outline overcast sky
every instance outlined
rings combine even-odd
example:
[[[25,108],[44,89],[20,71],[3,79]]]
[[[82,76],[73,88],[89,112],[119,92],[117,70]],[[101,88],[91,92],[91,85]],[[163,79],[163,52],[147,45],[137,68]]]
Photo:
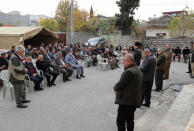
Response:
[[[43,14],[49,16],[54,16],[57,5],[60,0],[0,0],[0,10],[3,12],[7,12],[15,10],[15,11],[19,11],[23,14],[37,14],[35,15]],[[137,19],[146,20],[149,18],[147,17],[153,17],[154,13],[157,17],[161,16],[161,12],[181,10],[185,8],[187,3],[190,8],[190,9],[194,10],[194,0],[141,0],[140,6],[136,12],[135,18]],[[85,9],[89,11],[92,4],[94,10],[97,14],[101,14],[107,16],[114,16],[114,14],[119,12],[119,10],[116,4],[116,0],[77,0],[78,3],[81,9]]]

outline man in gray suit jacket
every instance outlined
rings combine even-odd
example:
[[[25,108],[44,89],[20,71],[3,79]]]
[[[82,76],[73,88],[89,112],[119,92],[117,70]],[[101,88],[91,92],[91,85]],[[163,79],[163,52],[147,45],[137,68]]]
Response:
[[[67,65],[63,60],[62,58],[62,54],[60,51],[57,55],[57,57],[58,58],[54,59],[54,63],[55,65],[60,67],[60,71],[59,69],[58,72],[61,71],[59,72],[63,73],[63,80],[64,82],[68,81],[72,81],[67,77],[70,77],[72,75],[73,71],[74,70],[70,67],[72,66]]]

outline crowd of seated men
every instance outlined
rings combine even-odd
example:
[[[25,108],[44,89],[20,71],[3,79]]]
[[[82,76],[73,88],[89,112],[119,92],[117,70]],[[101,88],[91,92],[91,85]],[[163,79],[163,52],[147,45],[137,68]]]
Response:
[[[66,82],[71,81],[70,78],[75,70],[76,75],[76,79],[80,79],[85,78],[84,73],[84,68],[80,62],[80,61],[84,61],[88,67],[93,66],[97,66],[98,62],[97,56],[99,55],[104,58],[107,58],[108,62],[110,65],[112,70],[118,67],[118,62],[117,55],[114,54],[114,47],[113,45],[105,44],[97,44],[97,46],[83,46],[81,47],[79,43],[73,45],[71,44],[68,46],[64,46],[64,44],[60,43],[55,43],[57,44],[52,44],[44,45],[46,44],[41,44],[39,48],[34,48],[30,45],[28,45],[25,51],[25,55],[23,61],[25,66],[28,71],[27,73],[30,79],[30,80],[34,82],[34,90],[36,91],[40,91],[44,89],[40,86],[43,80],[43,76],[46,77],[47,83],[47,87],[51,87],[56,85],[55,81],[61,72],[63,76],[63,82]],[[12,48],[10,51],[2,53],[0,59],[0,71],[3,70],[8,69],[8,64],[9,59],[11,56],[15,51],[15,46],[12,46]],[[3,84],[1,80],[0,81],[0,89]],[[40,74],[40,70],[42,73],[44,74]],[[34,61],[35,59],[35,62],[31,62]]]

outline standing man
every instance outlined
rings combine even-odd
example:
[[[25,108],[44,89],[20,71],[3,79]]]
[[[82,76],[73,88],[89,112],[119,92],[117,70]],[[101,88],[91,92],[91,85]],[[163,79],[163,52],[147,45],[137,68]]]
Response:
[[[151,49],[147,49],[144,51],[144,55],[145,59],[142,64],[140,68],[140,69],[143,74],[142,87],[142,96],[141,103],[143,106],[150,107],[151,102],[150,101],[151,97],[151,93],[154,79],[155,69],[156,64],[156,60],[155,58],[150,50]],[[145,99],[145,104],[143,104],[143,102]]]
[[[114,87],[114,90],[116,95],[116,99],[115,104],[117,104],[119,105],[118,109],[117,122],[118,131],[125,131],[127,126],[127,130],[129,131],[133,131],[134,129],[134,114],[137,107],[140,103],[141,99],[141,86],[142,76],[141,72],[137,67],[134,61],[134,58],[132,54],[131,53],[127,53],[124,57],[123,59],[123,63],[125,71],[122,74],[120,79],[116,84]]]
[[[166,62],[165,67],[163,78],[165,80],[169,78],[169,73],[170,67],[172,60],[172,53],[171,49],[169,45],[166,45],[166,49],[164,55],[165,53],[166,58]]]
[[[189,56],[188,68],[188,72],[185,73],[192,73],[191,66],[191,61],[190,63],[191,59],[191,56]],[[192,52],[192,50],[194,43],[194,41],[191,41],[190,44],[190,50],[189,54],[193,53]]]
[[[30,102],[30,100],[26,100],[25,87],[24,78],[25,80],[25,75],[28,71],[23,64],[22,60],[21,59],[24,54],[25,50],[25,49],[22,45],[18,45],[17,47],[16,45],[15,54],[14,52],[10,59],[9,64],[9,72],[10,78],[9,80],[12,84],[14,88],[15,97],[17,106],[17,108],[26,108],[27,106],[23,104],[26,103]]]
[[[158,57],[156,67],[155,81],[156,89],[155,91],[160,92],[158,91],[162,91],[163,83],[163,75],[165,67],[166,61],[166,56],[164,54],[164,50],[161,48],[159,48],[158,51]]]
[[[133,52],[135,62],[137,66],[140,66],[141,62],[141,50],[140,49],[141,43],[137,42],[136,42],[134,47],[135,49],[134,54]]]

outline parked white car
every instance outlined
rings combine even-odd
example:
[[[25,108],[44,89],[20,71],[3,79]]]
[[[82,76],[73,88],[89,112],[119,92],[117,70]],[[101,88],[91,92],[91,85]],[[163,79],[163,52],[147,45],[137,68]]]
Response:
[[[94,37],[92,38],[91,38],[87,41],[89,42],[84,43],[85,46],[88,46],[90,43],[90,46],[95,46],[99,43],[103,44],[107,42],[106,41],[103,37]]]

